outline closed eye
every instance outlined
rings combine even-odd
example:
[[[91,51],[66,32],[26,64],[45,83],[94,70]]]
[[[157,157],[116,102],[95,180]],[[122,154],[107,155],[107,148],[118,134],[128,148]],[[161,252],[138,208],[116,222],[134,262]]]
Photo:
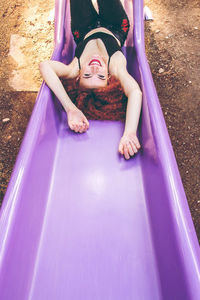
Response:
[[[84,73],[83,78],[87,79],[93,77],[93,75],[91,74],[85,74]],[[106,80],[105,76],[103,75],[97,74],[98,78],[102,80]]]
[[[85,74],[84,73],[83,78],[91,78],[93,76],[90,74]]]
[[[102,80],[106,80],[105,76],[103,75],[98,75],[98,77]]]

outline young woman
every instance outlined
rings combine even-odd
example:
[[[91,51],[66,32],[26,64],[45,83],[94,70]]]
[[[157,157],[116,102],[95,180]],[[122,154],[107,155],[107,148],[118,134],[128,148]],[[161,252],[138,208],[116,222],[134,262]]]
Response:
[[[77,46],[75,52],[75,56],[71,63],[68,65],[55,61],[46,61],[40,63],[40,71],[45,81],[61,102],[68,116],[68,124],[70,129],[78,133],[82,133],[88,130],[89,126],[89,122],[83,113],[70,99],[64,88],[60,78],[70,79],[75,78],[81,89],[91,89],[89,90],[102,89],[106,92],[106,87],[109,83],[110,77],[113,77],[119,81],[128,100],[126,114],[125,126],[123,135],[119,143],[119,151],[127,160],[137,152],[141,146],[136,135],[141,108],[142,98],[142,93],[137,83],[129,73],[126,68],[126,59],[121,50],[122,47],[127,37],[129,29],[129,20],[123,7],[120,0],[97,0],[98,3],[99,13],[95,10],[91,0],[70,0],[71,14],[71,28],[73,36]]]

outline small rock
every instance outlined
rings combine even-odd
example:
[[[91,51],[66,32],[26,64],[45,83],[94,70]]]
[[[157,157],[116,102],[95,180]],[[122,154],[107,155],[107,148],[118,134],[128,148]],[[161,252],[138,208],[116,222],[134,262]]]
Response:
[[[190,129],[190,126],[188,126],[188,129]]]
[[[193,83],[191,82],[193,81],[189,81],[189,84]]]
[[[186,171],[186,174],[190,173],[188,172],[190,171]]]
[[[159,70],[159,73],[163,73],[164,71],[163,67],[162,69],[161,67]]]
[[[10,134],[7,138],[8,140],[11,139],[12,136]]]
[[[160,31],[158,28],[155,32],[155,33],[159,33]]]
[[[143,10],[144,15],[144,19],[147,20],[153,20],[153,18],[151,10],[148,8],[150,7],[144,6],[144,12]]]
[[[5,118],[1,121],[4,123],[6,123],[10,121],[10,119],[9,118]]]
[[[198,30],[198,27],[195,26],[194,29],[197,30]]]

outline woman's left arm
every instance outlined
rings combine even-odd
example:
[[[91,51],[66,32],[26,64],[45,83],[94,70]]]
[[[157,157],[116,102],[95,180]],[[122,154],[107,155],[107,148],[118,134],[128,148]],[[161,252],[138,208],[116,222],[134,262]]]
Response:
[[[128,73],[126,69],[121,69],[119,73],[118,78],[119,79],[125,94],[128,98],[127,108],[126,115],[126,119],[124,133],[128,133],[132,132],[136,133],[138,125],[141,110],[142,100],[142,93],[139,86],[132,76]]]
[[[125,94],[128,98],[127,108],[126,112],[126,116],[124,132],[119,144],[119,152],[124,155],[127,160],[136,153],[137,153],[140,147],[140,144],[136,134],[141,110],[142,100],[142,93],[140,88],[138,84],[134,79],[128,72],[126,68],[126,60],[124,56],[119,65],[119,62],[116,69],[115,67],[115,76],[120,82]]]

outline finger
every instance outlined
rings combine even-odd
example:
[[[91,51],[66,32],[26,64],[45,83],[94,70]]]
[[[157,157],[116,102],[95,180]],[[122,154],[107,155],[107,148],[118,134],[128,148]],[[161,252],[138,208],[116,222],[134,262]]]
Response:
[[[121,142],[119,145],[118,151],[123,155],[123,144]]]
[[[129,151],[129,153],[132,157],[134,154],[134,150],[130,142],[129,143],[128,145],[127,143],[127,147]]]
[[[89,124],[87,121],[87,124],[84,120],[81,124],[81,128],[82,132],[88,131],[87,130],[89,126],[87,125]]]
[[[125,145],[124,148],[124,152],[123,150],[125,158],[128,159],[130,158],[129,154],[128,149]]]
[[[89,123],[85,123],[87,124],[84,126],[86,126],[86,130],[90,129],[89,128]]]
[[[79,126],[79,132],[82,133],[86,131],[85,124],[83,124]]]
[[[86,130],[90,127],[85,123],[83,123],[83,124],[84,131],[88,131]]]
[[[82,129],[83,123],[81,122],[80,121],[77,125],[78,131],[79,133]]]
[[[137,137],[133,137],[135,138],[133,139],[135,146],[136,144],[137,149],[141,149],[139,148],[141,147],[139,141]]]
[[[86,124],[88,130],[89,126],[89,123],[87,119],[85,118],[83,122]]]
[[[83,128],[81,133],[88,131],[87,130],[85,127]]]
[[[85,131],[85,126],[83,124],[80,128],[79,132],[82,133]]]
[[[83,126],[82,125],[78,125],[78,132],[81,133],[82,133],[83,127],[82,129]]]
[[[133,141],[130,141],[130,143],[134,152],[137,153],[138,151],[136,146]]]
[[[75,124],[74,123],[70,123],[69,126],[71,130],[74,130],[75,128]]]
[[[86,118],[86,123],[89,128],[89,122]]]
[[[83,127],[86,129],[88,126],[84,120],[83,123]]]
[[[74,131],[77,133],[79,130],[79,126],[77,125],[74,126]]]

